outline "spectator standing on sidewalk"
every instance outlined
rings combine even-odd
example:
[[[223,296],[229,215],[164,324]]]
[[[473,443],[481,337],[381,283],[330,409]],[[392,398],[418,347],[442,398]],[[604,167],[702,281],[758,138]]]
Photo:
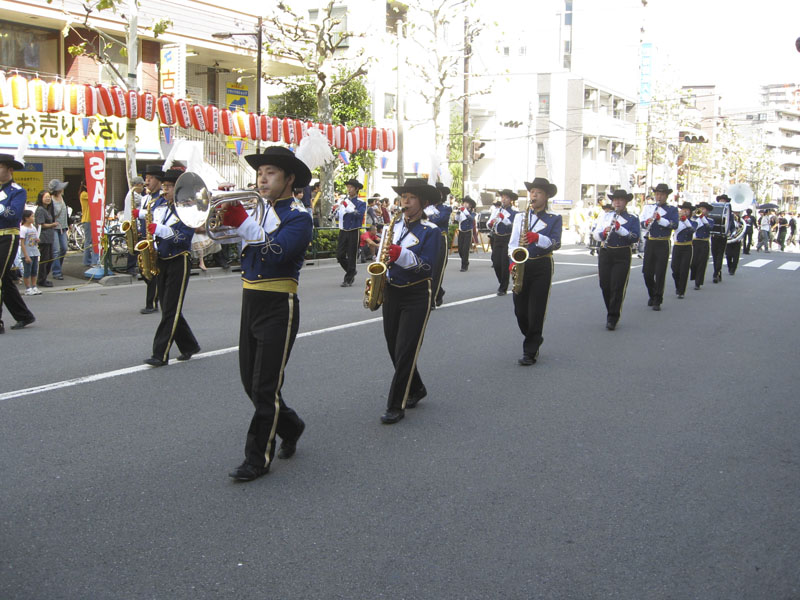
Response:
[[[47,186],[51,196],[54,221],[56,225],[54,229],[53,244],[53,251],[52,274],[55,279],[63,280],[62,267],[64,258],[68,249],[67,239],[68,223],[68,213],[67,206],[63,199],[63,192],[69,183],[56,179],[52,179]]]
[[[88,193],[85,188],[85,183],[82,183],[80,196],[81,210],[81,226],[84,235],[83,250],[83,265],[89,267],[99,263],[99,255],[93,252],[93,241]]]
[[[37,285],[43,287],[53,287],[53,283],[47,279],[53,264],[53,257],[55,230],[58,224],[55,222],[53,205],[51,194],[45,190],[41,190],[37,199],[35,215],[35,223],[40,227],[39,238],[40,261],[37,281]]]
[[[36,278],[38,273],[39,257],[40,254],[38,246],[39,239],[37,229],[34,222],[34,213],[30,210],[24,210],[20,230],[20,246],[23,256],[23,278],[26,288],[25,296],[38,295],[41,293],[36,286]]]

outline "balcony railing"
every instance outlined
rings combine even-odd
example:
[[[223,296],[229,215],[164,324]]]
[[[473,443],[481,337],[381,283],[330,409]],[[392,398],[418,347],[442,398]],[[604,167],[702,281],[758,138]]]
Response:
[[[203,160],[212,166],[228,182],[235,184],[237,189],[244,189],[248,184],[253,182],[252,171],[246,161],[232,149],[227,147],[227,143],[217,135],[190,129],[176,128],[176,138],[203,142]]]

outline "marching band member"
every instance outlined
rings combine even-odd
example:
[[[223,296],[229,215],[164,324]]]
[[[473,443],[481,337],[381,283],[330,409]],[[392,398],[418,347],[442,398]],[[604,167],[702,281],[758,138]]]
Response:
[[[518,365],[529,366],[536,362],[543,339],[542,334],[554,267],[552,253],[561,246],[562,216],[547,212],[548,201],[557,193],[557,187],[546,179],[537,177],[533,182],[524,182],[529,193],[530,203],[529,207],[515,216],[509,244],[509,253],[519,247],[525,247],[529,254],[525,265],[521,292],[513,297],[515,314],[520,330],[524,337],[523,344],[523,355],[518,361]],[[526,213],[528,220],[527,233],[521,235]]]
[[[390,387],[386,411],[381,418],[383,424],[393,424],[404,418],[405,408],[412,408],[428,394],[416,366],[428,319],[433,292],[432,273],[442,240],[439,228],[424,219],[424,207],[441,199],[441,193],[423,179],[408,179],[403,186],[393,186],[394,191],[400,196],[404,215],[387,234],[389,264],[382,308],[384,334],[395,371]]]
[[[743,243],[744,247],[743,254],[749,255],[753,240],[753,235],[756,224],[756,219],[753,215],[753,211],[751,208],[747,208],[745,212],[746,214],[742,217],[746,224],[746,229],[743,238]]]
[[[356,266],[359,241],[359,231],[362,226],[367,204],[363,201],[358,199],[358,191],[364,187],[357,179],[350,179],[345,184],[347,192],[347,197],[334,207],[334,214],[338,222],[339,231],[337,246],[337,261],[344,270],[345,275],[340,287],[347,287],[352,286],[357,272]]]
[[[648,239],[646,244],[642,270],[649,297],[648,305],[656,311],[660,311],[662,303],[669,257],[671,232],[678,227],[678,212],[676,207],[667,205],[667,199],[673,190],[663,183],[659,183],[653,190],[656,202],[644,206],[641,217],[641,224],[647,228],[648,234]]]
[[[441,306],[445,292],[442,286],[444,273],[446,268],[449,251],[449,243],[448,239],[450,218],[453,210],[446,202],[448,196],[451,192],[450,188],[437,181],[436,187],[440,194],[439,201],[434,205],[430,205],[425,208],[425,213],[429,221],[437,226],[441,230],[442,240],[433,273],[434,292],[432,299],[431,309]]]
[[[517,213],[513,208],[513,203],[518,199],[518,195],[509,189],[505,189],[500,192],[502,204],[487,223],[493,234],[491,240],[492,251],[491,260],[499,285],[497,292],[498,296],[506,295],[509,282],[509,260],[508,247],[514,220]]]
[[[640,233],[640,224],[637,216],[627,212],[627,205],[634,196],[620,188],[607,196],[611,199],[614,210],[601,216],[592,234],[597,242],[601,243],[598,253],[598,277],[607,311],[606,329],[614,330],[619,320],[629,278],[632,256],[631,246],[638,241]]]
[[[24,164],[9,154],[0,154],[0,334],[6,333],[2,319],[2,308],[4,304],[16,321],[10,328],[14,330],[21,329],[34,322],[35,318],[23,300],[15,282],[11,276],[11,268],[17,255],[20,235],[20,226],[27,199],[27,191],[13,180],[14,171],[24,169]]]
[[[306,208],[292,197],[292,188],[303,188],[311,181],[311,173],[307,166],[287,148],[272,145],[259,154],[252,154],[244,157],[256,171],[258,191],[267,203],[262,221],[258,223],[237,201],[224,212],[223,223],[237,228],[243,242],[242,259],[243,294],[239,338],[239,368],[243,386],[255,409],[246,437],[244,462],[228,475],[236,481],[250,481],[268,473],[275,454],[275,435],[283,439],[277,458],[287,459],[294,455],[297,443],[306,425],[295,412],[285,404],[281,392],[284,381],[284,371],[299,328],[299,301],[297,293],[299,274],[306,250],[312,238],[312,218]]]
[[[145,217],[149,208],[154,209],[166,203],[161,188],[164,175],[162,168],[156,165],[146,167],[144,182],[148,193],[141,199],[141,209],[132,208],[131,213],[134,219],[138,218],[140,223],[139,232],[142,240],[146,234],[145,227]],[[140,310],[140,314],[150,314],[158,310],[158,280],[156,276],[145,280],[146,286],[146,307]],[[133,248],[128,250],[133,253]]]
[[[742,240],[740,239],[734,242],[727,241],[726,246],[725,255],[728,272],[729,275],[734,276],[737,269],[742,249]],[[732,220],[731,227],[732,231],[737,231],[744,218],[738,213],[732,213]]]
[[[709,256],[709,241],[712,224],[709,214],[713,207],[708,202],[700,202],[697,206],[701,213],[692,219],[695,225],[695,230],[692,243],[692,257],[690,271],[690,279],[695,282],[694,289],[699,291],[704,283],[704,278]]]
[[[171,346],[174,342],[181,353],[177,360],[184,361],[189,359],[201,349],[182,313],[184,299],[190,275],[191,245],[194,229],[180,221],[174,203],[174,192],[175,182],[185,171],[181,169],[170,169],[163,174],[161,185],[164,202],[153,208],[152,223],[147,226],[156,243],[158,271],[158,295],[162,310],[161,319],[154,338],[152,356],[143,362],[155,367],[167,365]]]
[[[696,226],[691,219],[693,208],[690,202],[686,201],[679,206],[679,222],[675,234],[672,256],[671,268],[677,296],[680,299],[684,298],[692,260],[692,250],[693,238]]]
[[[461,272],[467,271],[469,266],[469,257],[475,220],[475,211],[476,205],[475,201],[468,196],[465,196],[462,201],[462,205],[456,213],[456,220],[458,224],[458,252],[461,259]]]
[[[722,224],[722,231],[716,231],[712,227],[711,234],[711,252],[713,264],[713,283],[718,283],[722,281],[722,268],[727,242],[727,235],[733,231],[733,219],[729,217],[727,222]],[[720,203],[729,203],[730,199],[725,193],[716,197],[716,201]]]

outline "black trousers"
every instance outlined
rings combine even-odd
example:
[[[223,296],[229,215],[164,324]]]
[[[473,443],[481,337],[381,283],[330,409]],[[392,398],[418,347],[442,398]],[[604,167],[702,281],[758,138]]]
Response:
[[[709,244],[708,240],[699,240],[695,239],[692,244],[693,250],[690,271],[690,279],[694,281],[696,286],[702,286],[704,283],[704,279],[709,256]]]
[[[654,305],[660,305],[663,301],[663,296],[665,285],[667,268],[669,260],[670,240],[662,240],[648,239],[646,244],[642,270],[644,279],[648,294]]]
[[[542,335],[554,268],[553,257],[549,255],[530,259],[525,262],[522,288],[520,294],[514,294],[513,300],[515,314],[519,328],[524,337],[523,344],[523,353],[528,356],[536,358],[543,340]]]
[[[39,269],[37,277],[37,284],[42,285],[47,279],[52,269],[53,263],[53,243],[40,243],[39,246],[40,254]]]
[[[174,342],[181,353],[194,353],[199,350],[199,346],[188,324],[182,315],[182,308],[190,274],[190,258],[187,252],[168,260],[158,259],[158,285],[159,299],[161,306],[161,319],[154,338],[152,356],[166,362],[168,359],[171,346]]]
[[[598,252],[598,272],[599,282],[607,312],[607,319],[616,324],[619,320],[629,278],[632,257],[630,246],[610,248],[601,247]]]
[[[721,275],[724,256],[727,243],[727,239],[725,236],[717,235],[711,235],[711,252],[713,264],[713,276],[721,279]]]
[[[239,361],[240,375],[245,391],[255,408],[248,430],[245,446],[245,461],[261,467],[269,466],[274,456],[276,434],[285,440],[296,440],[303,422],[294,411],[286,405],[282,397],[281,390],[284,380],[284,370],[289,358],[299,327],[299,299],[295,293],[277,292],[243,289],[239,342]]]
[[[28,308],[23,299],[15,282],[12,278],[11,269],[17,254],[19,242],[19,236],[15,234],[0,235],[0,323],[2,323],[2,310],[4,305],[16,321],[29,321],[35,317]]]
[[[388,395],[387,408],[404,410],[409,394],[417,393],[424,387],[416,366],[418,357],[422,344],[430,310],[432,287],[429,279],[416,284],[404,287],[386,286],[382,308],[384,334],[391,360],[395,369]]]
[[[685,294],[690,272],[692,259],[693,249],[692,244],[681,245],[675,244],[672,251],[672,276],[675,283],[676,294],[681,295]]]
[[[727,266],[729,274],[734,274],[738,266],[741,251],[742,243],[740,240],[739,242],[727,243],[725,253]]]
[[[498,291],[507,291],[509,283],[509,262],[508,247],[511,234],[502,236],[495,233],[492,237],[491,247],[492,247],[491,261],[499,284]]]
[[[458,230],[458,252],[461,259],[461,270],[467,270],[469,265],[469,257],[472,240],[472,231],[464,231]]]
[[[445,290],[442,288],[444,272],[447,266],[447,260],[449,253],[448,239],[446,232],[442,232],[442,239],[441,243],[432,272],[432,305],[436,303],[441,304]]]
[[[146,308],[155,308],[158,304],[158,277],[154,277],[149,280],[146,280]]]
[[[753,239],[753,227],[747,227],[745,233],[743,237],[744,249],[744,254],[750,254],[750,249],[752,245]]]
[[[357,259],[359,239],[359,229],[352,230],[340,230],[338,236],[336,257],[338,262],[345,272],[344,281],[352,283],[357,273],[356,263]]]

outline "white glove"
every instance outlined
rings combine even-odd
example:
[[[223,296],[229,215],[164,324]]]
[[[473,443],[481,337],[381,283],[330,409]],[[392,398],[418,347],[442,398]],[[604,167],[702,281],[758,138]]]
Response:
[[[4,214],[5,213],[6,207],[4,205],[0,205],[0,215]]]
[[[624,226],[620,226],[616,231],[619,236],[624,237],[628,236],[630,232]]]

